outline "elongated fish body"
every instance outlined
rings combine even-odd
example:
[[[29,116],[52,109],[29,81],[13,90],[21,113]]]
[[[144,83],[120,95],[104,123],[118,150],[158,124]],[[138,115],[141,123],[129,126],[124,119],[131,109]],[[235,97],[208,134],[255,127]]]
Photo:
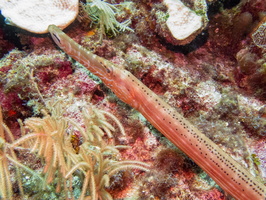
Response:
[[[177,112],[154,93],[133,75],[129,72],[118,68],[112,63],[87,51],[75,42],[54,25],[50,25],[49,30],[56,44],[69,55],[86,67],[93,73],[99,77],[120,99],[134,108],[141,112],[144,117],[158,130],[200,166],[204,171],[208,173],[217,184],[227,192],[237,199],[244,200],[266,200],[266,187],[253,176],[245,169],[208,138]]]

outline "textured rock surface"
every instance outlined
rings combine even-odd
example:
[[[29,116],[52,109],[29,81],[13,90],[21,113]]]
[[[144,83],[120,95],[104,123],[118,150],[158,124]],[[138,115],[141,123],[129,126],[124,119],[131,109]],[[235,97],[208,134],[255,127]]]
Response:
[[[63,29],[64,28],[74,21],[78,13],[78,0],[44,0],[40,1],[32,0],[10,0],[8,1],[4,0],[0,0],[0,8],[2,14],[11,25],[15,25],[19,27],[28,31],[41,34],[42,33],[46,33],[48,25],[53,24],[58,26]]]

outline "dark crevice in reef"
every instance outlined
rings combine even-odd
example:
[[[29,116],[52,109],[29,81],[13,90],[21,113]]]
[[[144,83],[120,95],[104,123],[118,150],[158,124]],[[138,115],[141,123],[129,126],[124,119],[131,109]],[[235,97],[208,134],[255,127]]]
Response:
[[[221,1],[216,1],[213,3],[208,3],[208,9],[207,14],[210,19],[213,15],[214,15],[220,12],[222,8],[223,9],[230,9],[234,7],[240,3],[240,0],[219,0]]]
[[[194,51],[204,45],[207,41],[209,35],[207,30],[205,30],[201,32],[193,41],[188,44],[184,45],[174,45],[165,41],[163,38],[157,35],[161,44],[167,48],[167,49],[177,53],[182,53],[186,55],[187,54],[193,51]]]
[[[16,30],[15,32],[14,30],[16,27],[9,25],[6,24],[5,19],[1,13],[0,14],[0,30],[2,30],[3,36],[2,40],[7,40],[9,44],[10,43],[14,45],[14,46],[20,50],[22,50],[24,46],[21,44],[20,39],[16,34]]]
[[[226,0],[222,1],[223,3],[224,9],[230,9],[239,4],[240,2],[240,0]]]

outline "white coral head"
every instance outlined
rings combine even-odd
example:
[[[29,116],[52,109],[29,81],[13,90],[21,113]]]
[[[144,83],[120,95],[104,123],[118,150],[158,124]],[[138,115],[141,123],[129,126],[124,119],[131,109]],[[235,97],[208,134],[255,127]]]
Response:
[[[49,32],[47,31],[49,24],[54,24],[62,29],[68,26],[72,22],[74,21],[78,13],[79,4],[79,0],[0,0],[0,7],[2,14],[10,24],[15,25],[21,28],[31,32],[40,34]]]
[[[200,31],[204,28],[203,19],[203,17],[198,15],[192,10],[184,5],[181,0],[163,0],[164,4],[166,5],[168,9],[169,17],[166,23],[168,27],[174,38],[175,38],[180,41],[184,41],[184,44],[189,42],[197,36]]]

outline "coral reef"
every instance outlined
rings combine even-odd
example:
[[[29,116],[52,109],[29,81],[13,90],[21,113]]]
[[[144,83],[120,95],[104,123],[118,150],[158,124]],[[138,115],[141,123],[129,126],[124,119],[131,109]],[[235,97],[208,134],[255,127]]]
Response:
[[[1,193],[2,198],[12,196],[17,199],[21,198],[21,192],[30,199],[63,199],[70,194],[77,200],[80,196],[107,199],[111,197],[115,199],[210,199],[214,200],[230,198],[191,160],[165,138],[140,114],[122,102],[92,74],[79,64],[56,48],[49,35],[33,35],[26,32],[18,32],[17,36],[24,48],[20,48],[16,43],[4,37],[17,29],[4,29],[0,26],[0,75],[0,102],[2,109],[5,135],[1,134],[1,155],[3,159],[0,168],[10,172],[11,181],[6,181],[8,188],[0,184]],[[175,108],[217,144],[265,183],[266,179],[265,139],[266,113],[265,109],[266,91],[265,85],[266,69],[265,50],[260,42],[265,40],[265,36],[257,37],[258,32],[263,28],[263,14],[266,10],[264,1],[260,0],[235,2],[227,0],[221,1],[207,1],[208,27],[186,46],[177,45],[167,29],[166,22],[168,18],[167,10],[162,1],[153,0],[124,2],[106,0],[104,5],[116,6],[112,12],[116,22],[108,27],[98,14],[95,22],[86,24],[86,16],[80,15],[79,21],[75,21],[66,31],[75,41],[94,53],[111,61],[128,70]],[[64,129],[64,133],[61,139],[62,146],[51,143],[50,153],[65,151],[64,155],[48,160],[37,135],[41,132],[53,134],[45,139],[52,141],[54,136]],[[184,4],[192,9],[196,10],[191,1],[185,0]],[[59,123],[49,130],[40,127],[52,126],[54,122]],[[97,134],[89,137],[86,133],[87,129]],[[147,167],[143,162],[151,165],[149,172],[143,172]],[[38,176],[25,169],[29,167],[37,172]],[[56,185],[60,186],[63,192],[57,193]],[[65,182],[59,182],[60,176],[66,177]],[[50,162],[54,162],[54,167],[49,168]],[[54,112],[60,104],[60,112]],[[127,25],[122,29],[119,24]],[[205,14],[197,10],[196,14]],[[30,152],[29,147],[37,153]],[[14,136],[14,142],[9,136]],[[66,166],[65,171],[60,166]],[[121,132],[123,126],[125,134]]]

